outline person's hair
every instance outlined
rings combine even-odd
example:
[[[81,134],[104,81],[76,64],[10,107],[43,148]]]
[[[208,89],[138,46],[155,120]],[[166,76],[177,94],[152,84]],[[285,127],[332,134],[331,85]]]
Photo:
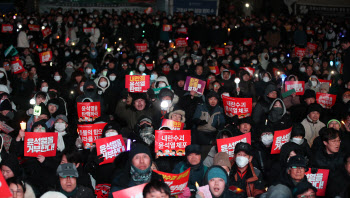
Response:
[[[350,42],[350,39],[345,37],[340,39],[340,44],[345,44]]]
[[[152,181],[145,186],[143,190],[143,197],[147,197],[146,196],[149,192],[150,194],[152,189],[153,189],[160,192],[164,193],[170,197],[171,193],[171,191],[168,185],[165,183],[161,181],[155,180],[157,181]]]
[[[8,178],[6,181],[9,187],[11,185],[9,184],[14,184],[18,186],[18,185],[22,187],[23,191],[23,195],[26,191],[26,189],[24,181],[19,178],[13,177],[12,178]]]
[[[337,139],[335,138],[340,137],[339,135],[339,131],[336,130],[332,128],[329,128],[325,129],[322,135],[322,141],[324,141],[328,142],[330,140]]]
[[[63,150],[62,155],[65,155],[67,159],[68,162],[71,163],[81,163],[82,161],[82,157],[78,150],[74,148],[68,148],[67,150],[67,148]]]

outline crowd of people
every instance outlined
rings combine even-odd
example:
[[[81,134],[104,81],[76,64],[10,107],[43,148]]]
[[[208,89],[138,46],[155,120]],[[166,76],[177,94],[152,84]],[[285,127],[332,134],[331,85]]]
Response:
[[[201,186],[208,185],[212,197],[315,197],[317,190],[306,178],[305,174],[308,170],[329,169],[329,175],[326,190],[326,197],[348,197],[350,192],[350,61],[349,20],[335,17],[274,15],[245,17],[229,14],[222,16],[195,16],[192,12],[176,13],[172,16],[164,12],[142,13],[96,11],[88,12],[84,9],[64,11],[60,8],[43,14],[15,12],[1,13],[0,24],[13,25],[13,32],[0,32],[0,121],[13,129],[9,134],[1,127],[1,171],[14,197],[102,197],[95,189],[107,186],[103,197],[113,197],[113,192],[146,183],[143,197],[171,197],[170,190],[161,176],[152,170],[179,174],[191,167],[188,185],[177,197],[206,197],[195,186],[196,181]],[[98,155],[95,146],[85,150],[77,130],[77,124],[94,123],[106,123],[101,138],[122,135],[126,145],[128,139],[132,140],[130,151],[120,153],[112,163],[98,165],[106,159]],[[168,129],[160,126],[164,118],[184,123],[184,129],[191,130],[191,144],[185,148],[185,156],[155,156],[155,130]],[[29,132],[58,132],[57,155],[53,157],[24,157],[24,137]],[[222,97],[252,98],[252,115],[244,118],[225,114]],[[251,132],[251,144],[241,142],[235,146],[233,161],[226,152],[218,152],[216,140],[238,136]],[[149,75],[151,86],[145,93],[131,93],[126,89],[125,75]],[[77,102],[100,102],[101,116],[93,120],[78,119]],[[283,145],[279,154],[270,154],[275,131],[291,128],[290,141]],[[205,81],[207,85],[203,94],[184,90],[187,75]],[[285,92],[285,84],[289,81],[305,81],[305,90],[303,95]],[[326,93],[336,95],[335,104],[331,107],[318,104],[316,93]],[[39,53],[52,51],[52,61],[40,61]],[[22,63],[24,70],[20,73],[14,74],[13,62],[18,60]],[[135,48],[136,43],[147,44],[147,49],[142,53]],[[176,46],[177,38],[186,38],[187,46]],[[297,54],[295,48],[307,49],[303,55]],[[7,49],[12,46],[19,53],[7,53]],[[26,121],[26,130],[19,127],[22,121]],[[163,29],[163,25],[171,25],[172,31]],[[224,48],[224,53],[218,53],[216,48]],[[215,73],[209,67],[217,67],[219,72]],[[254,69],[254,73],[250,73],[245,68]],[[166,108],[161,107],[162,102],[167,102]],[[236,78],[240,79],[240,83],[234,83]],[[310,50],[309,43],[316,47]],[[49,33],[40,31],[50,29]],[[156,94],[154,89],[161,90]]]

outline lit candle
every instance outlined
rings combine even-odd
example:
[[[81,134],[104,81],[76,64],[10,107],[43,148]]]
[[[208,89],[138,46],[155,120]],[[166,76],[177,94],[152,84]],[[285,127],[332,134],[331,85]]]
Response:
[[[340,122],[344,125],[345,125],[345,122],[343,121]]]
[[[268,119],[266,119],[265,124],[266,125],[267,125]]]
[[[230,32],[230,30],[232,29],[228,28],[228,32]]]
[[[199,185],[196,181],[195,184],[197,191],[199,190]]]
[[[22,121],[20,124],[21,130],[26,130],[26,122]]]

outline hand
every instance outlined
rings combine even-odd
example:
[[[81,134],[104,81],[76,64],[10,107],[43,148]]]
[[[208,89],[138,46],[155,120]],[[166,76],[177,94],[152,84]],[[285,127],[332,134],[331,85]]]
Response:
[[[201,198],[205,198],[205,196],[203,192],[199,191],[197,191],[197,193]]]
[[[78,148],[82,148],[83,144],[82,146],[82,141],[80,137],[78,137],[75,142],[76,147]]]
[[[33,108],[31,108],[27,110],[27,115],[32,115],[33,113]]]
[[[208,122],[204,120],[201,120],[198,125],[203,125],[208,124]]]
[[[127,99],[128,95],[129,94],[127,89],[124,89],[121,94],[121,96],[123,99]]]
[[[294,99],[296,97],[296,93],[294,93],[291,95]]]
[[[178,198],[190,198],[191,197],[191,193],[189,187],[186,187],[182,192],[182,193],[178,195]]]
[[[45,157],[41,155],[40,154],[37,158],[37,160],[41,163],[43,163],[45,159]]]
[[[25,133],[24,130],[20,129],[22,130],[19,130],[19,133],[17,137],[16,138],[17,143],[19,141],[25,137]]]
[[[240,92],[240,88],[238,88],[240,87],[236,88],[236,92],[239,93]]]

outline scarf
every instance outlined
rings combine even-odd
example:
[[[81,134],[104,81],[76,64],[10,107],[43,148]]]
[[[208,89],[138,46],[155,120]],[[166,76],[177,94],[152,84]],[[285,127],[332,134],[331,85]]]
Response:
[[[130,172],[132,180],[138,185],[140,184],[147,183],[150,181],[152,172],[151,167],[150,165],[147,169],[143,170],[141,170],[137,168],[132,165],[131,166]]]
[[[57,132],[58,134],[57,149],[57,150],[62,152],[65,148],[64,139],[63,141],[63,136],[67,134],[65,131],[63,132]]]
[[[78,187],[77,187],[71,192],[66,192],[65,189],[64,191],[60,185],[60,192],[66,196],[66,197],[70,197],[74,196],[77,192],[78,191]]]

